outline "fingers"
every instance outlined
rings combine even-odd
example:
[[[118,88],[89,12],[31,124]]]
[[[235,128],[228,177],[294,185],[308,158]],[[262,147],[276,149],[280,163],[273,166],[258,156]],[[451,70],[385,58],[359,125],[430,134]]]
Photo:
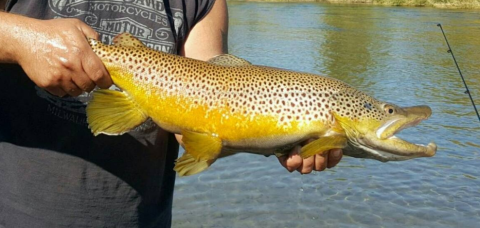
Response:
[[[67,85],[63,86],[65,93],[66,93],[71,96],[74,97],[78,96],[84,92],[84,90],[80,88],[72,81]]]
[[[95,86],[95,84],[101,88],[106,89],[110,87],[113,83],[108,72],[105,67],[101,60],[91,49],[86,40],[85,43],[85,55],[82,59],[82,66],[84,71],[88,77],[88,83],[86,79],[80,83],[84,83],[89,86],[82,86],[82,84],[76,84],[81,88],[86,90],[84,91],[91,91]],[[98,39],[98,33],[90,27],[83,23],[79,23],[78,27],[84,35],[88,38]]]
[[[36,37],[36,42],[25,42],[23,49],[18,52],[23,54],[16,56],[16,61],[20,65],[31,80],[38,86],[57,96],[64,96],[66,95],[77,96],[86,91],[88,92],[94,89],[96,85],[102,88],[107,88],[111,86],[112,81],[100,58],[94,53],[88,43],[86,37],[98,39],[98,34],[93,29],[83,22],[77,19],[32,20],[28,23],[21,24],[24,32]]]
[[[61,84],[62,88],[65,92],[71,96],[77,96],[84,92],[88,92],[92,91],[95,87],[96,82],[90,78],[95,77],[92,74],[91,64],[85,67],[83,62],[87,61],[93,57],[88,55],[94,55],[94,53],[88,53],[92,51],[88,45],[85,40],[80,39],[78,46],[72,47],[69,55],[62,59],[62,65],[61,72],[63,72],[62,76],[58,77],[63,79]],[[105,71],[102,63],[100,61],[99,66]],[[103,75],[102,75],[102,77],[108,77]],[[98,58],[96,55],[94,57]]]
[[[67,94],[75,97],[83,93],[92,91],[95,87],[97,85],[102,88],[109,88],[112,83],[111,79],[102,62],[93,52],[84,40],[86,48],[82,48],[82,46],[76,49],[72,49],[74,54],[68,58],[63,58],[60,62],[61,67],[51,76],[50,83],[45,83],[49,86],[45,88],[51,93],[58,96],[63,96]],[[55,86],[59,88],[52,89]]]
[[[318,171],[323,171],[327,168],[332,168],[338,164],[342,157],[342,149],[335,149],[327,151],[323,154],[319,154],[303,159],[299,154],[301,147],[297,145],[288,156],[283,156],[278,158],[278,159],[282,166],[286,168],[289,172],[293,172],[295,170],[303,174],[310,174],[313,170]]]
[[[80,88],[85,91],[89,92],[94,89],[95,85],[105,89],[110,87],[112,85],[112,81],[109,74],[105,68],[101,60],[91,49],[86,40],[83,40],[82,47],[81,51],[83,52],[81,58],[81,72],[85,72],[85,76],[83,75],[78,75],[74,80],[75,84]],[[84,37],[98,39],[99,37],[98,33],[93,29],[89,26],[82,22],[78,20],[76,24],[77,28],[83,33]]]
[[[318,171],[322,171],[326,169],[328,161],[328,153],[324,153],[324,155],[316,154],[318,155],[313,156],[311,156],[315,158],[315,165],[314,170]]]
[[[340,161],[342,159],[343,153],[341,149],[333,149],[328,152],[329,156],[328,161],[327,168],[331,168],[337,165]]]
[[[303,161],[301,165],[297,168],[297,171],[303,174],[307,174],[311,173],[314,167],[315,161],[315,156],[311,156],[311,157],[303,159]]]
[[[80,72],[72,79],[78,87],[84,91],[89,92],[93,90],[97,86],[104,89],[108,88],[112,85],[112,81],[109,74],[105,68],[100,58],[93,52],[88,44],[87,40],[82,40],[81,51],[82,51],[80,60],[81,67],[78,72]],[[89,38],[98,39],[98,33],[90,27],[82,22],[77,23],[77,28],[82,32],[85,37]]]
[[[48,68],[50,71],[46,73],[40,75],[40,80],[36,84],[41,88],[43,88],[50,93],[57,96],[62,97],[66,95],[77,96],[81,94],[84,90],[78,87],[74,81],[75,77],[78,73],[75,69],[79,67],[74,64],[69,64],[65,61],[60,61],[60,62]]]
[[[66,95],[70,95],[70,96],[74,97],[78,96],[83,93],[83,90],[76,86],[76,84],[72,81],[65,83],[61,86],[51,86],[45,87],[45,90],[54,95],[59,96],[57,97],[62,97]]]
[[[286,168],[289,172],[292,172],[297,169],[302,165],[303,161],[303,160],[299,154],[299,152],[301,148],[300,146],[296,146],[291,153],[287,156],[287,155],[279,157],[278,158],[278,159],[282,166]]]
[[[68,89],[72,90],[76,90],[78,89],[82,91],[90,92],[91,91],[95,88],[95,84],[93,80],[90,79],[90,75],[89,74],[81,64],[78,68],[73,70],[72,73],[71,82],[75,85],[73,86],[68,86]],[[67,93],[69,90],[66,91]]]
[[[89,50],[86,58],[83,58],[82,64],[83,70],[88,76],[89,79],[92,84],[95,84],[101,88],[105,89],[109,88],[112,84],[113,83],[109,74],[105,68],[105,67],[100,59],[93,51]]]

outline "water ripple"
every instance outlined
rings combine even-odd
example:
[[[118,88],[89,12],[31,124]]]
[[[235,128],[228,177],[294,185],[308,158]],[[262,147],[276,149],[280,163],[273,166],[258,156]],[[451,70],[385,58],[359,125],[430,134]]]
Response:
[[[207,171],[191,177],[177,179],[174,203],[174,227],[476,227],[480,222],[480,183],[479,173],[480,157],[480,124],[476,118],[450,55],[446,51],[446,45],[436,24],[442,23],[472,93],[480,104],[480,78],[477,73],[480,68],[480,22],[478,12],[469,10],[446,10],[426,8],[381,7],[357,5],[337,5],[302,3],[230,3],[230,52],[254,63],[322,74],[340,79],[380,99],[404,106],[427,104],[433,108],[433,116],[418,126],[401,132],[399,136],[407,140],[419,143],[434,141],[438,144],[438,154],[432,158],[420,158],[409,161],[383,163],[375,161],[345,157],[334,169],[309,175],[286,172],[275,158],[244,154],[220,159]]]

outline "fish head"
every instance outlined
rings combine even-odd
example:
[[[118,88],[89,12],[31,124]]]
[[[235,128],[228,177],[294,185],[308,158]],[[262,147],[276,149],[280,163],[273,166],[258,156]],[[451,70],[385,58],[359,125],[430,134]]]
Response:
[[[399,106],[377,100],[353,88],[349,88],[331,96],[330,103],[332,115],[345,132],[348,139],[348,145],[344,150],[344,154],[354,157],[369,158],[385,162],[392,161],[405,160],[418,157],[430,157],[436,154],[436,146],[434,142],[430,143],[426,146],[409,142],[394,135],[405,128],[414,126],[431,116],[432,112],[431,108],[427,106],[399,107]]]

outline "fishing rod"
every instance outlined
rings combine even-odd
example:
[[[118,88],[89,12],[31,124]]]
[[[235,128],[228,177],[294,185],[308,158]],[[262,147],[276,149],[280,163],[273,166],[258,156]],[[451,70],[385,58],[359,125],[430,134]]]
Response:
[[[440,23],[436,25],[440,28],[445,39],[446,43],[448,47],[448,51],[446,52],[450,53],[453,59],[458,71],[460,75],[464,85],[466,89],[465,93],[468,94],[474,109],[479,120],[480,122],[480,115],[477,109],[473,99],[472,96],[460,69],[457,62],[452,50],[450,46],[444,31],[441,24]]]

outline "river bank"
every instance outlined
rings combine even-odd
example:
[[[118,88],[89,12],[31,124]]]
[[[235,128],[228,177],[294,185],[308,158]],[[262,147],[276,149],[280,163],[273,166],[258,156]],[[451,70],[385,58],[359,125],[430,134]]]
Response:
[[[480,9],[480,0],[227,0],[233,2],[246,2],[250,1],[263,2],[322,2],[329,3],[352,4],[371,4],[375,5],[398,6],[412,6],[425,7],[448,8],[476,9]]]

